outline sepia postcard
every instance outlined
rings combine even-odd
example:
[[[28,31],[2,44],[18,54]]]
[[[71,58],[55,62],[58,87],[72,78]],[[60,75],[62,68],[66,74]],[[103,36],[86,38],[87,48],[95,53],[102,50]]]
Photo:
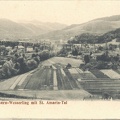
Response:
[[[0,3],[0,120],[52,120],[57,119],[67,120],[82,119],[80,120],[91,119],[120,119],[120,50],[120,0],[29,0],[1,0]]]

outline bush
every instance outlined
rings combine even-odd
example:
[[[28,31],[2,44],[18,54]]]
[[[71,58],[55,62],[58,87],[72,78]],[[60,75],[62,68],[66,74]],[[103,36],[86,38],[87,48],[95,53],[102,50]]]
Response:
[[[99,56],[97,56],[97,61],[110,61],[111,59],[108,55],[104,53],[103,55]]]
[[[84,70],[89,69],[89,70],[96,69],[109,69],[110,67],[107,62],[99,61],[92,61],[89,63],[85,64],[81,64],[80,67],[81,68]]]
[[[45,50],[39,53],[39,58],[40,56],[41,61],[46,60],[48,59],[50,55],[48,50]]]
[[[107,62],[98,61],[95,67],[95,68],[100,69],[108,69],[109,67]]]
[[[69,62],[66,67],[68,69],[70,69],[72,66]]]
[[[33,59],[32,60],[28,60],[27,62],[27,66],[29,70],[35,69],[38,65],[36,61]]]
[[[37,56],[33,58],[37,63],[38,65],[40,63],[40,59],[39,56]]]
[[[53,52],[51,52],[49,56],[49,57],[53,57],[57,55]]]
[[[5,60],[0,60],[0,65],[3,65],[5,62]]]
[[[85,55],[84,58],[85,64],[89,63],[90,59],[90,56],[89,55]]]
[[[51,57],[55,56],[55,53],[53,52],[47,51],[49,50],[45,50],[41,52],[40,51],[39,56],[41,61],[49,59]]]

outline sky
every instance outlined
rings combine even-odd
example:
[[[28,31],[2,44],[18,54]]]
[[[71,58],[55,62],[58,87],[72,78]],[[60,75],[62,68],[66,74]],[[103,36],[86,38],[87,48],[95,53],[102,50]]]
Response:
[[[86,22],[91,20],[97,18],[115,15],[120,15],[120,1],[118,0],[77,0],[41,0],[39,1],[32,0],[28,1],[0,1],[0,18],[6,18],[15,21],[19,21],[23,20],[27,21],[36,20],[43,22],[57,22],[69,25],[74,24],[78,24]]]

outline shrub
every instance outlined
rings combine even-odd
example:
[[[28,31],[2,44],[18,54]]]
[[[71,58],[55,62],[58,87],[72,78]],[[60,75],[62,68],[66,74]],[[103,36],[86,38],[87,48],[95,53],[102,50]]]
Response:
[[[38,65],[36,61],[33,59],[32,60],[28,60],[27,62],[27,66],[29,70],[35,69]]]
[[[40,51],[39,56],[41,61],[49,59],[51,57],[55,56],[55,53],[53,52],[47,51],[49,50],[45,50],[41,52]]]
[[[95,68],[100,69],[105,69],[109,68],[108,65],[108,63],[106,62],[98,61],[95,67]]]

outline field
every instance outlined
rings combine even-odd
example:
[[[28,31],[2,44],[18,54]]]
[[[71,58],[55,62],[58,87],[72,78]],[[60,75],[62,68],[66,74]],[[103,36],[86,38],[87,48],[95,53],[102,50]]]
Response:
[[[66,58],[53,58],[41,63],[38,68],[34,70],[27,73],[10,78],[0,82],[0,90],[34,90],[66,90],[79,89],[79,85],[77,85],[76,81],[70,73],[68,69],[65,68],[65,64],[66,65],[69,63],[66,61],[70,61],[69,62],[72,66],[77,67],[79,66],[80,61],[74,59]]]
[[[40,64],[38,68],[27,73],[10,78],[5,80],[1,80],[0,85],[0,91],[3,93],[10,93],[20,95],[30,96],[34,96],[36,93],[41,99],[41,97],[46,99],[47,98],[51,99],[66,98],[72,99],[75,98],[80,99],[90,95],[96,92],[97,93],[105,91],[110,91],[115,92],[115,91],[119,92],[120,90],[120,77],[119,70],[114,71],[112,70],[100,70],[82,71],[79,67],[79,65],[83,62],[80,60],[70,58],[56,57],[49,59],[41,63]],[[65,67],[69,62],[72,66],[69,70]],[[76,96],[79,94],[79,97]],[[31,94],[26,94],[29,93]]]

